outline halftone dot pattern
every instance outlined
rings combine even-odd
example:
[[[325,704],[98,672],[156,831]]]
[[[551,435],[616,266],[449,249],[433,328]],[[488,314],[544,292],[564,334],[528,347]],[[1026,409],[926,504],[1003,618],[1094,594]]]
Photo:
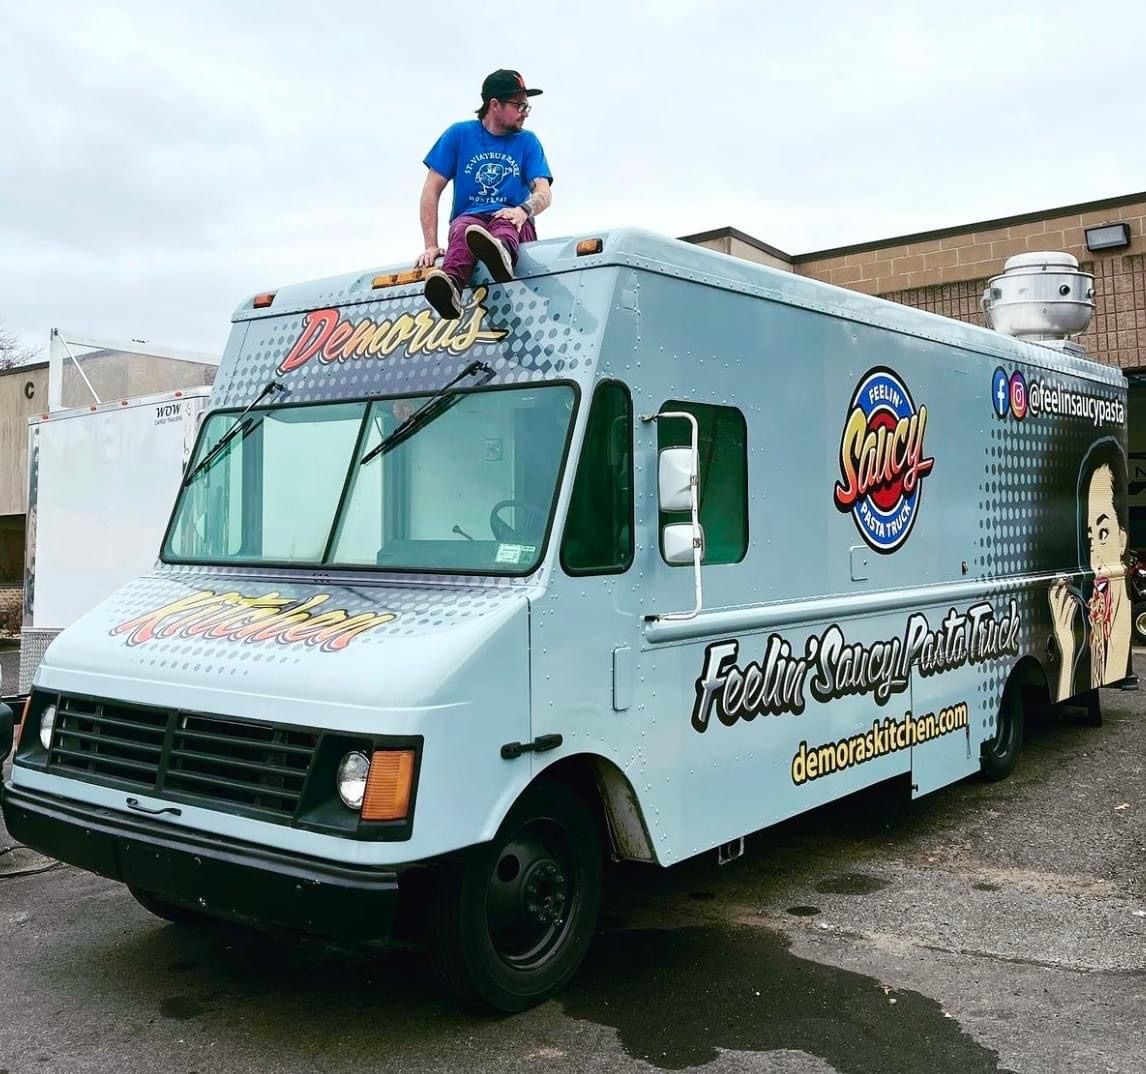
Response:
[[[543,288],[525,281],[490,287],[482,301],[482,329],[506,332],[498,342],[478,342],[457,355],[447,349],[407,356],[404,344],[389,355],[323,362],[317,355],[292,371],[280,375],[277,370],[305,329],[305,312],[249,321],[242,353],[226,356],[217,376],[211,405],[223,407],[247,406],[271,380],[279,380],[289,391],[277,401],[296,403],[432,391],[447,383],[476,358],[496,369],[491,385],[520,383],[590,375],[595,358],[596,332],[573,325],[569,313],[554,309]],[[361,291],[353,290],[328,294],[319,308],[337,308],[351,325],[367,317],[376,324],[427,310],[420,286],[364,303]],[[457,323],[459,338],[473,313],[468,309]],[[464,304],[473,297],[468,291],[463,297]]]
[[[983,405],[992,416],[979,489],[979,535],[974,577],[986,581],[1073,569],[1078,567],[1077,516],[1077,483],[1080,465],[1091,443],[1105,435],[1123,436],[1122,429],[1096,428],[1088,420],[1028,412],[1023,420],[995,417],[985,396]],[[1013,597],[1020,617],[1019,654],[1032,654],[1043,663],[1054,691],[1058,656],[1052,640],[1048,586],[999,581],[987,591],[1000,615]],[[978,717],[986,728],[993,728],[1008,675],[1016,658],[1008,656],[988,663],[979,682]],[[1043,371],[1020,367],[1028,383],[1042,375]],[[1096,394],[1107,395],[1095,384]]]
[[[484,361],[496,371],[489,386],[572,379],[587,393],[595,371],[599,338],[597,322],[575,325],[568,290],[525,280],[502,285],[481,284],[463,293],[463,306],[478,298],[484,311],[481,330],[506,333],[495,343],[477,343],[458,355],[443,349],[407,356],[404,345],[388,355],[323,362],[317,355],[285,375],[277,371],[305,328],[306,311],[247,321],[243,348],[223,358],[210,405],[217,408],[248,406],[272,379],[284,384],[288,392],[274,397],[278,403],[299,403],[433,392],[460,374],[474,359]],[[428,309],[420,284],[366,300],[361,290],[349,287],[320,295],[313,309],[335,308],[352,325],[367,317],[376,324],[395,321],[404,314],[414,316]],[[536,584],[544,569],[527,578],[504,576],[451,576],[442,583],[453,593],[456,586],[501,590]],[[219,585],[234,586],[235,567],[209,568],[193,565],[188,567],[160,566],[160,575],[198,575],[210,586],[212,574],[226,575]],[[370,594],[378,594],[377,585],[425,584],[426,574],[385,573],[369,580]],[[314,587],[346,584],[344,572],[314,572]],[[467,308],[458,324],[464,326],[473,313]],[[250,584],[267,584],[256,575]],[[370,596],[366,607],[374,607],[375,596]]]
[[[103,606],[108,631],[201,592],[238,593],[247,598],[276,594],[290,599],[291,606],[323,593],[331,599],[311,609],[314,616],[340,608],[352,616],[363,613],[392,614],[396,618],[352,637],[348,645],[356,649],[379,645],[396,636],[425,636],[445,627],[479,618],[521,597],[516,590],[502,585],[421,585],[413,586],[334,584],[318,580],[311,582],[252,576],[237,578],[233,572],[223,579],[215,572],[163,569],[135,580],[117,593]],[[273,638],[261,641],[198,637],[155,637],[132,647],[123,634],[115,636],[124,646],[130,660],[141,666],[180,668],[219,674],[239,674],[244,667],[259,663],[297,663],[315,649],[303,642],[286,643]],[[156,628],[179,624],[180,614],[156,623]],[[189,609],[180,615],[189,620],[196,612]],[[323,653],[337,662],[339,653]]]

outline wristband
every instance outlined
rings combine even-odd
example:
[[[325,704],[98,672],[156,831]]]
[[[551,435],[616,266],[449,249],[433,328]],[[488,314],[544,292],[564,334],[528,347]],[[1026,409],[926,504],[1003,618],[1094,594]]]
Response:
[[[526,214],[527,218],[532,218],[534,215],[534,211],[529,199],[517,206],[522,209]]]

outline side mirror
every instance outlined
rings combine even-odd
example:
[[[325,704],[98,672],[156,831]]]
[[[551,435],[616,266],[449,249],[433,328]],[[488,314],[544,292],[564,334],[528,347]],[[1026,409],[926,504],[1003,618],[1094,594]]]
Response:
[[[660,451],[658,461],[658,497],[661,512],[689,512],[692,522],[666,525],[662,530],[664,557],[669,564],[680,565],[693,564],[695,601],[693,608],[688,612],[658,614],[650,617],[662,620],[687,620],[695,618],[703,608],[701,565],[704,555],[704,533],[699,521],[699,425],[695,415],[685,411],[663,411],[643,417],[642,421],[651,422],[669,419],[688,421],[691,433],[689,447],[664,448]]]
[[[659,455],[658,480],[658,490],[660,510],[664,512],[677,512],[690,511],[692,507],[693,486],[697,483],[697,477],[692,470],[692,450],[687,447],[664,448]]]
[[[663,533],[664,558],[670,565],[686,565],[694,563],[694,550],[693,527],[690,523],[680,523],[664,526]],[[702,562],[705,557],[705,541],[703,527],[698,526],[700,537],[700,558]]]

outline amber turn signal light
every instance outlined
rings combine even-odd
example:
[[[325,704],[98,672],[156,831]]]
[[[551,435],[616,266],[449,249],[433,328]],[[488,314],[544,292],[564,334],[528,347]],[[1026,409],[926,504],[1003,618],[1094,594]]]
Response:
[[[424,279],[427,270],[422,268],[415,268],[396,273],[381,274],[373,278],[372,289],[413,283]]]
[[[367,821],[381,821],[402,820],[408,816],[412,787],[415,754],[413,750],[381,750],[373,752],[360,817]]]

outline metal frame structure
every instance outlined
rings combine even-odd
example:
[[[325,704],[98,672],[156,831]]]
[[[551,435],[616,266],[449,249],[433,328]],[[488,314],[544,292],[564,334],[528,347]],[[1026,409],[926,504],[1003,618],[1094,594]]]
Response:
[[[136,354],[217,367],[221,358],[217,355],[185,349],[168,347],[136,339],[127,341],[115,340],[53,328],[50,332],[48,403],[49,412],[65,409],[62,400],[65,363],[70,360],[74,365],[96,404],[103,402],[95,391],[83,370],[80,358],[73,352],[73,347],[89,350],[101,350],[119,353]]]

